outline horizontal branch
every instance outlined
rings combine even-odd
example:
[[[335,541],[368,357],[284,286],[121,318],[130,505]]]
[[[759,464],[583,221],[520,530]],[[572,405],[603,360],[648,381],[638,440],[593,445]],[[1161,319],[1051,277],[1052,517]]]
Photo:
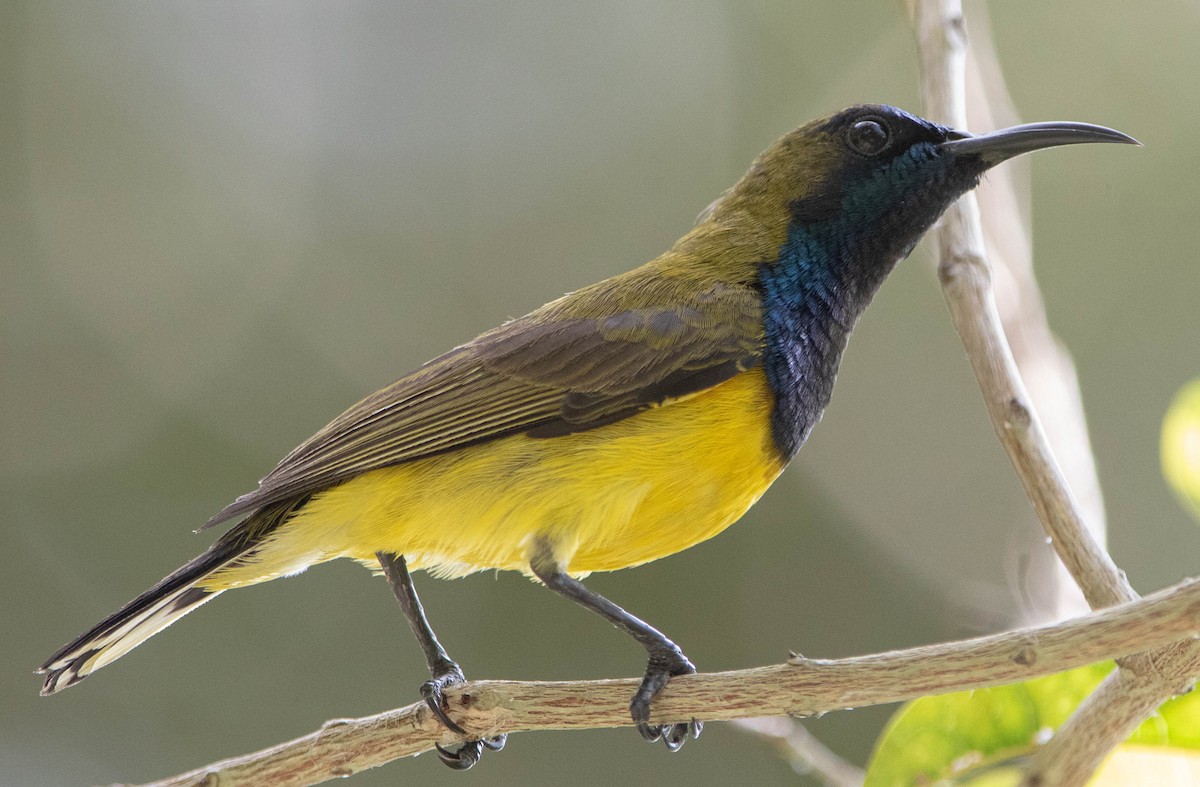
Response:
[[[1177,640],[1200,638],[1200,580],[1189,580],[1135,602],[1110,608],[1052,626],[1025,629],[962,641],[836,660],[812,659],[794,655],[788,663],[752,669],[676,677],[654,702],[651,723],[673,723],[691,719],[726,720],[775,715],[802,716],[1026,680],[1098,661],[1158,648]],[[424,705],[417,704],[368,717],[330,721],[309,735],[258,752],[216,763],[146,787],[253,784],[277,787],[319,783],[433,749],[435,742],[450,747],[461,740],[436,722]],[[598,728],[631,725],[628,705],[638,679],[563,682],[474,681],[446,692],[450,712],[469,733],[481,737],[528,730]]]

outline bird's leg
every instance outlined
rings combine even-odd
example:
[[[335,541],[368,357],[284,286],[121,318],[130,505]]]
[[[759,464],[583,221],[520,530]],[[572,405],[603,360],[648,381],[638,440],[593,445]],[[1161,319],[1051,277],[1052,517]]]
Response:
[[[599,614],[643,646],[648,654],[648,665],[642,681],[631,702],[630,711],[638,731],[646,740],[653,741],[662,739],[670,751],[677,751],[690,736],[698,739],[704,724],[694,719],[690,722],[671,725],[649,725],[650,702],[666,685],[672,676],[696,673],[695,668],[678,646],[656,629],[585,586],[579,581],[567,575],[556,561],[544,553],[534,557],[531,563],[532,572],[549,588],[563,596]]]
[[[420,688],[420,693],[436,718],[450,730],[465,737],[470,737],[468,733],[448,716],[445,709],[444,688],[465,683],[465,676],[460,666],[450,658],[430,627],[412,581],[404,557],[393,553],[377,552],[376,556],[407,621],[423,651],[431,676]],[[479,740],[467,740],[459,750],[453,752],[435,744],[440,760],[450,767],[459,770],[468,769],[478,761],[484,747],[497,752],[504,747],[507,736],[503,734],[494,738]]]

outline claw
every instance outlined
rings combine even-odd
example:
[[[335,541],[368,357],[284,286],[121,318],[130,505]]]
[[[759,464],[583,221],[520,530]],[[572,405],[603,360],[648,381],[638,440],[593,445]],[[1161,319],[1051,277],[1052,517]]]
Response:
[[[698,738],[703,730],[703,722],[693,719],[688,723],[679,723],[671,725],[663,730],[662,739],[668,750],[673,752],[678,751],[689,738]]]
[[[674,676],[695,673],[697,669],[678,651],[651,657],[642,682],[631,701],[630,710],[637,730],[644,739],[651,742],[662,740],[669,751],[678,751],[689,737],[698,738],[703,728],[703,723],[694,719],[690,722],[670,725],[650,725],[650,703]]]
[[[662,739],[667,749],[672,752],[676,751],[683,746],[687,739],[689,734],[689,725],[685,724],[674,724],[663,733]]]
[[[445,708],[446,703],[443,691],[447,687],[460,684],[466,682],[461,670],[440,675],[423,683],[420,688],[420,693],[426,704],[437,719],[449,730],[465,737],[469,737],[469,733],[447,715]]]
[[[455,770],[467,770],[476,764],[481,757],[483,745],[481,741],[466,741],[463,746],[456,751],[451,751],[435,743],[438,758],[442,763]]]
[[[455,770],[466,770],[472,767],[479,761],[484,748],[493,751],[499,751],[504,748],[508,736],[504,734],[482,740],[469,738],[471,734],[447,715],[444,690],[449,687],[465,683],[465,676],[456,664],[450,662],[432,678],[421,685],[420,694],[435,717],[450,731],[467,739],[457,751],[451,751],[435,743],[437,755],[442,763]]]

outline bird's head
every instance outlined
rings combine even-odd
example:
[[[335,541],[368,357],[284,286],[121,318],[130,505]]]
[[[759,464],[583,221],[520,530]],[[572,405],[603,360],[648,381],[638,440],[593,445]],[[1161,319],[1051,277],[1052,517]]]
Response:
[[[777,397],[771,420],[776,442],[785,456],[794,454],[828,402],[842,352],[853,326],[883,280],[952,202],[976,185],[988,169],[1016,155],[1048,147],[1090,142],[1137,142],[1118,131],[1081,123],[1043,123],[1019,126],[976,136],[927,121],[890,106],[864,104],[808,124],[784,136],[759,156],[745,176],[713,206],[682,243],[680,259],[694,260],[724,277],[738,276],[762,292],[765,347],[763,363],[769,385]]]
[[[1111,129],[1083,123],[1056,122],[1022,125],[976,136],[928,121],[887,105],[860,105],[805,125],[782,137],[758,157],[746,175],[709,210],[704,219],[728,226],[754,226],[767,263],[777,254],[782,262],[791,250],[834,265],[853,256],[887,273],[954,200],[975,186],[988,169],[1019,154],[1054,146],[1095,142],[1138,143],[1133,138]]]

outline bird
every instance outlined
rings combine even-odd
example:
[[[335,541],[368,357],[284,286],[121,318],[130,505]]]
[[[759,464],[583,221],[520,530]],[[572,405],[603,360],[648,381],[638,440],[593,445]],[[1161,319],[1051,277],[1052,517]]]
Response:
[[[458,770],[472,767],[485,749],[501,749],[505,736],[475,741],[451,716],[443,691],[466,680],[464,672],[440,644],[420,605],[410,574],[418,569],[448,579],[483,570],[515,570],[604,618],[644,647],[648,665],[630,704],[631,719],[642,736],[675,750],[702,731],[702,721],[652,726],[650,704],[672,678],[697,671],[679,646],[654,627],[584,585],[585,576],[645,564],[712,538],[737,520],[762,496],[799,450],[828,405],[848,335],[884,280],[951,203],[976,186],[988,169],[1019,154],[1074,143],[1140,143],[1113,128],[1073,122],[1033,123],[974,136],[886,105],[864,104],[803,125],[773,142],[670,249],[646,264],[565,295],[460,345],[354,405],[288,454],[249,492],[225,507],[200,529],[239,519],[202,553],[55,653],[41,667],[44,696],[72,686],[224,591],[294,574],[327,560],[348,557],[385,576],[423,652],[431,677],[419,689],[433,716],[466,741],[456,752],[437,746],[441,761]]]

